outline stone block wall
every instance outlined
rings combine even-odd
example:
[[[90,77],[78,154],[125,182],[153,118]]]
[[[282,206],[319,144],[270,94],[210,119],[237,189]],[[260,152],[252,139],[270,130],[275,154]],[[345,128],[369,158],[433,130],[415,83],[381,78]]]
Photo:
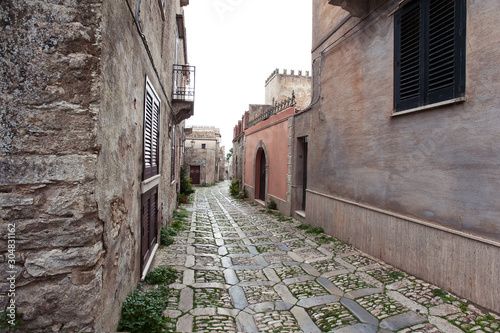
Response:
[[[13,300],[25,323],[24,329],[31,332],[60,331],[116,331],[122,303],[133,290],[141,276],[141,195],[147,185],[142,179],[144,104],[146,76],[160,97],[160,170],[155,184],[159,189],[159,222],[167,223],[176,207],[177,181],[172,181],[172,167],[178,180],[182,155],[181,135],[183,124],[175,124],[172,114],[172,67],[175,61],[176,16],[183,12],[179,2],[150,2],[142,1],[139,14],[143,24],[137,24],[134,15],[139,1],[129,0],[31,1],[8,0],[0,2],[0,69],[2,78],[0,85],[0,313]],[[15,295],[9,296],[9,275],[15,276]],[[186,61],[182,39],[178,62]],[[15,240],[15,248],[9,254],[9,241]],[[172,147],[173,136],[176,140],[175,153]],[[176,155],[174,164],[171,157],[173,151]]]
[[[97,155],[100,149],[96,141],[100,94],[101,18],[101,1],[89,0],[74,2],[29,1],[7,0],[0,3],[0,48],[2,56],[0,90],[0,254],[0,312],[4,310],[9,301],[14,299],[17,312],[23,314],[27,329],[34,332],[42,326],[54,330],[91,329],[98,311],[97,302],[103,285],[101,262],[106,250],[103,241],[103,224],[97,215],[98,207],[95,197]],[[15,274],[15,297],[6,279]],[[9,251],[9,244],[15,244],[14,262]]]
[[[289,74],[285,68],[281,74],[277,68],[268,78],[265,85],[265,105],[274,105],[292,97],[293,92],[295,96],[296,106],[298,110],[303,109],[309,105],[311,101],[311,77],[308,71],[304,73],[300,70],[296,71],[292,69]]]

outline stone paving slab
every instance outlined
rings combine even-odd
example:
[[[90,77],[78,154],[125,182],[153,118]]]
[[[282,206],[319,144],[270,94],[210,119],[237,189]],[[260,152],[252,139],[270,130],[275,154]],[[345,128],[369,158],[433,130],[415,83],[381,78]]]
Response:
[[[171,265],[178,269],[180,275],[174,284],[164,315],[170,317],[175,326],[171,332],[302,332],[379,333],[500,332],[500,316],[480,309],[467,301],[441,290],[437,287],[397,270],[389,265],[331,237],[311,234],[297,228],[301,223],[291,219],[284,220],[257,205],[232,198],[228,193],[229,183],[224,182],[213,187],[196,189],[194,202],[186,208],[192,213],[187,231],[169,247],[160,247],[152,267]]]

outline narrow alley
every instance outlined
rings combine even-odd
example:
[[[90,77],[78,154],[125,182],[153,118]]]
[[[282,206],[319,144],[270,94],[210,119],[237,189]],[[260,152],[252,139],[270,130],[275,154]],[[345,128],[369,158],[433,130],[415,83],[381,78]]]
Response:
[[[179,271],[177,282],[169,286],[172,290],[168,306],[164,314],[172,319],[172,329],[178,332],[421,332],[498,332],[498,316],[484,312],[473,305],[434,286],[402,272],[357,250],[349,245],[327,236],[319,230],[245,201],[235,199],[229,195],[227,180],[215,186],[198,188],[193,203],[186,208],[191,212],[189,227],[175,238],[175,244],[159,248],[152,267],[171,265]]]

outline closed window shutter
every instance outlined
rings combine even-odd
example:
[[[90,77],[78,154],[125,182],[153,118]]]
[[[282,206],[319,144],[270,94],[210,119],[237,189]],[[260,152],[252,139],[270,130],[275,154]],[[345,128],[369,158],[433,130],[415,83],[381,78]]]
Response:
[[[150,225],[149,232],[149,246],[151,250],[157,242],[157,230],[158,210],[158,206],[157,208],[158,200],[158,191],[156,186],[152,191],[150,195],[150,203],[149,207],[150,211],[149,217],[150,215],[150,222],[149,220]]]
[[[159,166],[159,128],[160,106],[160,101],[150,84],[148,79],[146,83],[145,101],[144,124],[144,158],[143,179],[146,179],[158,174]]]
[[[395,109],[398,111],[448,100],[463,96],[465,91],[465,0],[414,0],[395,14]]]
[[[174,181],[175,179],[175,162],[176,158],[175,141],[176,140],[175,133],[176,128],[174,124],[172,127],[172,133],[171,138],[172,142],[171,147],[171,181]]]
[[[143,269],[150,255],[149,237],[150,233],[150,195],[146,193],[142,195],[142,205],[141,228],[141,270]]]
[[[462,9],[460,3],[463,1],[447,0],[432,0],[429,5],[429,58],[428,91],[427,101],[429,104],[459,97],[463,88],[462,71],[463,54],[461,51],[465,49],[461,13]]]
[[[141,227],[141,269],[144,269],[147,262],[157,241],[158,215],[158,187],[155,187],[142,195],[142,204]]]
[[[422,35],[423,19],[423,6],[418,2],[405,8],[396,14],[396,44],[395,42],[396,54],[395,72],[396,82],[396,109],[407,109],[416,107],[422,105],[423,101],[422,91],[423,89],[423,73],[424,69],[423,54],[423,46],[424,40]]]

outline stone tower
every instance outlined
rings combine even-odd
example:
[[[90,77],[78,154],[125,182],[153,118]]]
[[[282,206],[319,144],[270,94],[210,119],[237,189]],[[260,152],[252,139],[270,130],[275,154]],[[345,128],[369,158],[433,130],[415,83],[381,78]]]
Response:
[[[285,68],[281,74],[277,68],[268,78],[265,85],[265,105],[273,105],[277,102],[281,102],[286,99],[292,97],[292,93],[294,90],[297,104],[296,108],[300,110],[308,106],[311,101],[311,77],[308,70],[304,74],[299,70],[296,75],[295,70],[291,70],[289,74]]]

